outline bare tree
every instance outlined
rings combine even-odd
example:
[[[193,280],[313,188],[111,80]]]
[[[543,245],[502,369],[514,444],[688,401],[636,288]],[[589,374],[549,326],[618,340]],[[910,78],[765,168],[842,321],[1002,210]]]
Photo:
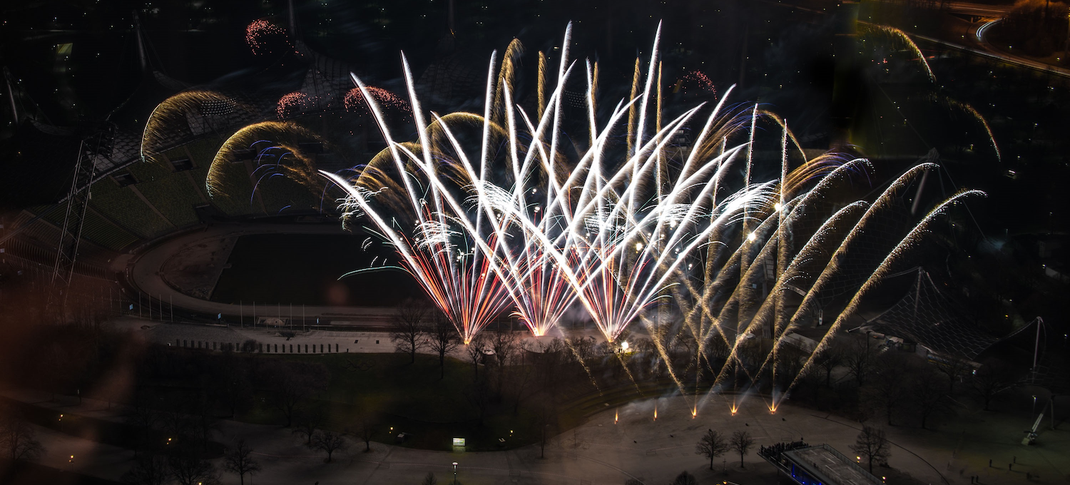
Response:
[[[710,332],[714,334],[710,336],[705,347],[706,351],[706,355],[705,358],[710,361],[727,359],[731,351],[731,347],[720,333],[716,332]]]
[[[349,431],[360,438],[364,442],[365,446],[364,453],[371,452],[370,443],[375,434],[376,427],[373,419],[373,415],[368,412],[366,408],[358,411],[360,418],[360,422],[358,426],[355,430],[351,429]]]
[[[192,414],[191,421],[195,426],[196,437],[201,443],[204,451],[207,452],[209,443],[216,432],[222,432],[222,427],[220,422],[213,413],[212,406],[206,395],[202,394],[199,399],[194,400],[191,405],[191,410]]]
[[[814,363],[824,371],[825,375],[825,387],[831,387],[831,375],[834,369],[844,362],[844,352],[842,346],[835,344],[835,339],[833,343],[827,346],[814,356]]]
[[[223,466],[228,471],[238,474],[240,479],[240,484],[244,485],[244,474],[252,475],[262,470],[259,464],[251,455],[252,449],[247,446],[244,439],[240,439],[235,447],[229,450],[225,453]]]
[[[713,462],[716,457],[720,456],[729,450],[729,445],[723,436],[716,431],[709,429],[700,439],[696,446],[696,454],[706,456],[710,461],[710,470],[713,470]]]
[[[557,407],[553,399],[544,393],[540,393],[533,404],[532,426],[540,431],[540,458],[545,458],[545,449],[552,431],[551,426],[557,427],[558,422]]]
[[[547,393],[554,402],[561,390],[561,379],[565,370],[566,348],[562,338],[555,337],[545,347],[541,353],[532,354],[534,361],[534,371],[541,391]]]
[[[8,410],[0,410],[0,449],[5,457],[15,462],[20,461],[29,461],[34,460],[44,453],[44,447],[35,437],[35,432],[32,426],[19,413]]]
[[[396,351],[410,354],[410,363],[414,363],[417,351],[425,345],[421,337],[428,315],[428,310],[426,304],[413,298],[407,298],[396,307],[395,315],[391,318],[390,327],[390,338],[395,343]]]
[[[765,361],[766,357],[769,353],[764,347],[763,343],[760,338],[742,339],[737,348],[736,355],[739,362],[743,369],[748,369],[748,372],[752,373],[756,372]]]
[[[884,463],[890,455],[890,444],[887,439],[883,429],[868,426],[864,426],[862,430],[857,437],[855,445],[849,445],[850,449],[866,459],[868,463],[869,473],[873,472],[873,462]]]
[[[507,328],[503,329],[499,321],[490,337],[490,346],[494,353],[494,360],[497,370],[497,392],[503,393],[504,382],[506,369],[513,361],[519,349],[518,338],[516,334]]]
[[[132,405],[132,412],[125,419],[126,423],[134,428],[133,450],[137,456],[140,450],[148,446],[153,435],[153,429],[160,420],[160,415],[148,406],[148,399],[142,391],[136,391]]]
[[[174,444],[188,441],[195,439],[196,424],[191,416],[176,409],[171,409],[158,412],[159,421],[161,428],[167,433],[169,440],[173,440]]]
[[[785,386],[790,385],[802,371],[810,356],[809,352],[795,345],[789,344],[785,345],[781,345],[774,356],[774,364],[776,371],[776,379]]]
[[[479,333],[469,341],[469,342],[464,348],[473,365],[474,375],[474,382],[478,380],[478,369],[479,363],[484,359],[484,351],[490,347],[489,343],[483,333]]]
[[[640,340],[636,346],[639,352],[646,354],[654,359],[653,374],[657,377],[661,377],[671,366],[671,358],[673,349],[675,333],[672,323],[664,323],[659,325],[648,327],[649,340]]]
[[[311,448],[313,445],[312,441],[317,429],[323,424],[323,417],[320,408],[316,410],[304,413],[292,433],[293,434],[300,434],[306,438],[306,446]]]
[[[1003,363],[994,359],[990,359],[984,363],[984,365],[973,374],[971,381],[972,389],[982,400],[984,404],[984,410],[988,411],[992,400],[994,397],[1009,389],[1014,383],[1014,379],[1011,373]]]
[[[583,365],[587,365],[587,362],[594,356],[595,342],[594,337],[587,336],[589,337],[576,337],[567,339],[566,342],[571,350],[573,357]]]
[[[732,436],[729,443],[732,449],[738,453],[739,453],[741,462],[740,463],[741,468],[745,468],[743,459],[753,444],[754,440],[747,431],[735,431]]]
[[[950,358],[945,360],[937,362],[936,367],[943,374],[948,377],[948,394],[953,394],[956,381],[961,381],[970,374],[973,369],[971,365],[965,360],[954,358]]]
[[[525,365],[515,366],[510,370],[511,377],[508,382],[509,387],[511,392],[508,393],[513,402],[513,415],[518,417],[521,402],[525,402],[537,390],[537,386],[530,385],[538,373],[531,366]],[[527,361],[526,355],[531,352],[526,348],[520,345],[520,350],[516,353],[521,356],[522,363]]]
[[[467,391],[466,396],[470,403],[475,407],[478,412],[479,421],[479,425],[482,426],[490,404],[491,394],[489,379],[485,374],[482,378],[476,377]]]
[[[858,385],[862,386],[866,383],[873,366],[873,354],[869,346],[868,335],[864,341],[856,341],[853,345],[846,349],[843,355],[843,362],[847,367],[849,372],[855,379]]]
[[[430,326],[426,330],[426,334],[429,340],[429,348],[439,356],[440,366],[440,379],[444,377],[444,370],[445,356],[455,350],[460,344],[456,329],[446,316],[438,311],[435,315]]]
[[[670,485],[698,485],[698,482],[695,476],[686,471],[684,471],[677,475],[673,480]]]
[[[179,453],[168,457],[168,465],[171,471],[171,476],[181,485],[205,485],[218,483],[218,477],[215,468],[212,463],[193,454],[189,453]]]
[[[437,485],[437,480],[433,472],[428,472],[428,473],[425,477],[422,483],[422,485]]]
[[[937,369],[928,365],[923,365],[910,378],[909,390],[914,404],[920,415],[922,429],[926,428],[930,418],[943,412],[948,409],[948,392],[943,385],[942,378]]]
[[[213,359],[216,363],[209,371],[210,378],[204,384],[212,399],[225,407],[229,412],[229,417],[233,418],[239,410],[247,410],[253,404],[253,391],[249,374],[249,368],[248,359],[230,352],[225,352],[221,359]],[[246,347],[251,351],[254,347],[250,348],[247,341]]]
[[[169,481],[171,476],[167,458],[162,455],[150,454],[143,454],[136,457],[135,465],[121,477],[122,482],[132,485],[163,485]]]
[[[908,397],[907,388],[907,377],[909,364],[900,353],[890,352],[882,355],[876,360],[873,373],[873,378],[863,390],[863,399],[868,407],[883,409],[887,425],[893,425],[893,414],[902,407]]]
[[[689,370],[698,365],[698,353],[699,349],[698,342],[691,328],[686,325],[682,325],[675,339],[676,345],[683,348],[683,352],[687,359],[687,367]],[[592,348],[594,342],[593,337],[591,337]]]
[[[285,427],[291,427],[295,416],[296,409],[314,393],[325,388],[329,380],[329,373],[322,364],[313,364],[305,362],[285,361],[269,361],[263,366],[261,379],[267,380],[267,385],[271,390],[271,403],[282,413],[286,420]]]
[[[327,453],[326,463],[330,463],[332,458],[333,452],[338,451],[343,451],[348,449],[348,443],[345,439],[344,434],[328,430],[319,430],[313,438],[313,448]]]

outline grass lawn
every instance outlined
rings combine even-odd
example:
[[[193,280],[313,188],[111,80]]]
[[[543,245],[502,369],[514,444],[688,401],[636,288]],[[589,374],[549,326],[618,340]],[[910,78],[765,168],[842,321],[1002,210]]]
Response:
[[[351,271],[398,265],[394,251],[363,231],[355,229],[353,235],[284,234],[265,234],[241,236],[236,243],[211,297],[212,301],[236,304],[240,301],[247,302],[318,305],[392,307],[409,296],[419,296],[424,294],[410,275],[398,269],[384,269],[338,278]]]
[[[473,391],[473,369],[472,364],[447,358],[444,378],[440,378],[437,356],[417,355],[415,363],[410,363],[408,354],[332,354],[334,355],[270,357],[322,363],[329,369],[331,376],[328,390],[302,406],[306,412],[317,407],[323,410],[327,428],[352,431],[359,436],[366,412],[374,441],[393,443],[401,431],[413,435],[401,445],[416,448],[446,450],[452,449],[452,437],[464,437],[468,451],[485,451],[527,445],[541,440],[540,426],[547,421],[538,419],[535,401],[522,398],[514,413],[514,400],[508,394],[503,400],[491,397],[481,424]],[[550,421],[550,433],[555,434],[582,424],[589,415],[636,400],[668,395],[678,388],[670,379],[644,383],[641,390],[629,382],[599,390],[585,382],[569,385],[574,390],[567,394]],[[279,411],[262,403],[238,419],[267,424],[278,424],[285,421]],[[530,368],[516,368],[511,371],[530,371]],[[489,371],[480,365],[480,374]]]
[[[412,436],[402,444],[416,448],[450,450],[454,436],[466,438],[468,451],[500,449],[499,437],[507,439],[503,447],[513,447],[533,442],[539,437],[532,429],[534,421],[532,410],[522,401],[515,416],[512,401],[508,399],[496,403],[492,396],[481,426],[473,395],[473,369],[471,364],[447,358],[445,376],[441,379],[437,356],[417,355],[415,363],[411,363],[408,354],[334,354],[319,356],[262,357],[321,363],[329,369],[331,375],[328,390],[302,404],[297,414],[320,408],[326,417],[324,426],[333,429],[352,431],[357,438],[366,420],[372,431],[372,441],[394,443],[397,435],[403,432]],[[267,400],[257,399],[257,404],[247,413],[237,416],[240,420],[268,424],[278,424],[285,421],[280,412],[267,404]],[[562,423],[578,424],[578,420],[569,417],[566,411],[561,413]],[[487,371],[481,366],[480,373]]]

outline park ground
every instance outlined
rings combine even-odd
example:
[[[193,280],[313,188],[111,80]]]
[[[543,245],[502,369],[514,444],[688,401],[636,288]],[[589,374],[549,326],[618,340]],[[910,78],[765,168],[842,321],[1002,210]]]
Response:
[[[333,462],[324,463],[324,454],[305,448],[302,437],[279,425],[224,420],[215,439],[227,447],[244,437],[263,468],[250,483],[265,484],[421,483],[430,471],[442,484],[453,478],[453,463],[457,462],[457,479],[466,484],[620,484],[632,478],[647,484],[667,483],[682,471],[689,471],[703,483],[777,484],[777,470],[756,455],[757,446],[801,439],[812,445],[828,444],[847,455],[863,423],[785,402],[772,414],[768,408],[768,397],[757,395],[712,395],[705,397],[671,395],[611,405],[589,415],[583,423],[551,438],[543,451],[539,443],[501,451],[477,452],[430,451],[374,441],[369,452],[353,437],[348,450],[335,454]],[[1024,483],[1070,483],[1070,435],[1061,421],[1043,421],[1035,446],[1022,445],[1025,430],[1033,426],[1033,389],[1021,388],[1003,395],[988,412],[969,402],[957,403],[956,415],[927,430],[915,426],[885,427],[893,445],[887,467],[874,467],[874,474],[899,484],[969,484],[974,475],[984,484]],[[64,472],[116,481],[133,465],[133,450],[35,425],[38,438],[47,450],[38,463]],[[125,420],[126,409],[101,401],[26,390],[7,390],[2,396],[55,413],[118,422]],[[754,447],[743,459],[730,453],[715,460],[712,471],[706,458],[695,453],[695,444],[709,428],[724,434],[747,430],[755,439]],[[222,473],[222,484],[238,483],[237,475]],[[1042,396],[1036,410],[1044,409],[1047,393],[1035,392]],[[740,407],[735,416],[729,412],[733,399]],[[692,419],[691,409],[698,401],[698,414]]]

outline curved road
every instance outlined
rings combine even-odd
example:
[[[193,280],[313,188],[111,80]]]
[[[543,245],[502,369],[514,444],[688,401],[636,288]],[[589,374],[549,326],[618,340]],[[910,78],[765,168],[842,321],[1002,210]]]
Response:
[[[205,230],[180,234],[153,245],[132,257],[116,258],[112,264],[112,270],[125,273],[129,283],[135,286],[136,290],[156,300],[175,307],[209,315],[221,314],[235,320],[241,315],[250,323],[254,314],[261,317],[275,317],[279,311],[276,304],[265,305],[261,304],[254,308],[249,305],[237,305],[215,302],[193,297],[176,290],[163,279],[163,268],[169,259],[186,249],[200,244],[215,245],[222,239],[254,234],[345,234],[340,227],[321,224],[224,223],[211,225]],[[319,318],[381,328],[386,326],[394,312],[394,308],[373,308],[314,306],[305,306],[294,313],[295,319],[303,313],[307,319]],[[287,307],[282,313],[283,319],[288,319],[290,313]]]
[[[945,44],[983,56],[997,58],[1001,60],[1040,71],[1048,72],[1065,77],[1070,77],[1070,69],[1060,67],[1037,61],[1027,57],[1015,55],[993,45],[987,38],[987,31],[1002,20],[1013,5],[993,5],[962,2],[952,2],[949,6],[949,12],[965,15],[980,17],[984,19],[982,23],[976,24],[970,33],[976,47],[981,49],[957,45],[942,40],[915,34],[909,34],[915,37],[934,42]]]

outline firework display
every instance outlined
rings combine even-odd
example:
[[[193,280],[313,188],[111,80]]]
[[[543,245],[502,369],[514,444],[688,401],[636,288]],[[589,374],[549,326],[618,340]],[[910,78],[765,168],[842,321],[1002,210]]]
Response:
[[[657,39],[644,77],[637,68],[630,99],[618,102],[604,122],[596,116],[597,64],[569,61],[570,25],[556,72],[557,87],[546,97],[543,86],[548,63],[540,55],[539,102],[535,116],[514,102],[511,79],[515,54],[506,54],[498,76],[492,55],[483,114],[455,113],[427,118],[420,105],[406,60],[405,73],[418,141],[395,141],[379,109],[379,97],[353,75],[386,139],[387,147],[353,177],[321,173],[348,193],[343,205],[347,223],[368,220],[397,251],[404,270],[413,275],[467,343],[491,320],[510,307],[536,338],[552,332],[567,312],[583,312],[610,344],[621,341],[631,325],[642,324],[664,358],[668,350],[659,335],[691,340],[699,362],[712,346],[728,348],[729,364],[721,367],[716,383],[742,371],[752,382],[775,365],[777,352],[793,329],[811,323],[804,318],[812,300],[830,294],[829,281],[844,277],[844,264],[869,228],[875,228],[920,175],[939,167],[925,162],[903,173],[872,203],[862,199],[829,201],[839,189],[869,175],[870,163],[829,154],[807,159],[783,120],[761,109],[725,106],[731,88],[712,106],[698,105],[663,121]],[[818,352],[906,249],[918,243],[936,217],[962,198],[981,194],[965,190],[940,201],[900,239],[885,241],[881,255],[866,254],[870,265],[835,295],[845,300]],[[587,145],[569,156],[562,105],[567,81],[581,70],[586,77]],[[756,359],[740,355],[754,336],[773,339],[772,349]],[[786,304],[788,289],[802,295],[802,303]],[[759,133],[779,133],[779,140],[761,140]]]
[[[0,473],[16,482],[187,480],[210,482],[245,480],[342,482],[357,474],[370,483],[495,482],[757,483],[789,475],[801,481],[954,483],[953,470],[977,483],[1066,474],[1054,451],[1070,391],[1070,328],[1065,313],[1067,205],[1060,195],[1070,171],[1070,34],[1030,2],[545,2],[199,2],[137,4],[133,10],[24,1],[4,18],[11,47],[0,84],[5,209],[0,211],[0,321],[9,327],[0,347],[1,421],[29,451],[0,462]]]

